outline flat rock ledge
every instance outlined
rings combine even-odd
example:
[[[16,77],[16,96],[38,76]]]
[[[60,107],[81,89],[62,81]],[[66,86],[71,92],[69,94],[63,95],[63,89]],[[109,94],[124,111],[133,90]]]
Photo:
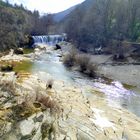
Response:
[[[21,83],[18,82],[14,74],[15,73],[8,73],[4,76],[0,73],[0,112],[0,138],[3,140],[139,140],[140,134],[140,119],[131,113],[121,108],[114,108],[108,106],[104,98],[100,96],[93,98],[87,99],[84,95],[82,90],[76,87],[68,85],[62,81],[54,81],[52,88],[46,88],[47,81],[45,82],[40,80],[37,75],[32,75]],[[94,96],[94,89],[92,89],[93,93]],[[48,74],[48,81],[50,77]]]

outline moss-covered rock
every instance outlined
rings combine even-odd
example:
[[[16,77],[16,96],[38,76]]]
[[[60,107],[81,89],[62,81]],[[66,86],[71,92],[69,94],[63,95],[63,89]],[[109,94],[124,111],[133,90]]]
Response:
[[[6,72],[13,71],[13,67],[15,66],[8,64],[10,65],[2,65],[1,67],[1,71]]]

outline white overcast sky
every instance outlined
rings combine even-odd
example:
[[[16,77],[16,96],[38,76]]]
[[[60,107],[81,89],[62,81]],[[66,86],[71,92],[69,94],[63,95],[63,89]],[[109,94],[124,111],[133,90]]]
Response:
[[[39,11],[41,13],[56,13],[64,10],[69,8],[70,7],[80,3],[86,0],[9,0],[10,3],[14,4],[14,3],[18,4],[18,5],[22,3],[25,7],[33,11],[34,9]]]

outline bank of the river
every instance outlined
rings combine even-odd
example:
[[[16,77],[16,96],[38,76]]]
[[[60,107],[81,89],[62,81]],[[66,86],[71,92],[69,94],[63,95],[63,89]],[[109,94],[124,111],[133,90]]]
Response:
[[[140,90],[140,65],[129,65],[117,66],[113,66],[107,65],[105,66],[101,66],[100,73],[101,74],[102,74],[111,79],[117,80],[122,82],[123,83],[134,86],[134,87],[138,87]]]
[[[80,87],[74,82],[69,83],[68,81],[71,77],[65,80],[65,77],[70,75],[63,73],[64,77],[57,76],[52,74],[48,71],[50,73],[45,72],[44,68],[39,71],[35,71],[22,80],[20,83],[16,74],[15,76],[15,72],[0,72],[0,91],[1,89],[0,96],[0,138],[6,140],[20,140],[18,139],[27,140],[39,140],[43,139],[48,140],[52,139],[61,140],[103,140],[128,140],[139,140],[140,134],[140,121],[139,117],[120,107],[116,106],[112,102],[112,106],[108,105],[108,101],[106,99],[105,94],[102,94],[98,89],[91,86],[87,85]],[[38,61],[38,63],[44,63],[44,67],[47,60],[51,61],[48,56],[55,54],[57,59],[53,59],[54,63],[57,65],[59,59],[62,54],[63,53],[59,50],[54,51],[53,48],[46,46],[45,50],[36,49],[35,53],[24,57],[28,58],[32,61]],[[58,74],[57,67],[52,68],[48,68],[52,66],[51,64],[45,69],[50,69],[55,72]],[[49,88],[49,84],[52,84],[52,88]],[[47,57],[43,57],[44,52]],[[53,77],[54,82],[51,82]],[[35,57],[35,60],[31,59]],[[11,56],[12,60],[14,58]],[[89,94],[85,93],[89,92]]]
[[[99,74],[104,75],[104,76],[114,80],[117,80],[123,83],[130,85],[135,86],[139,88],[140,88],[140,65],[134,65],[130,63],[136,63],[135,60],[130,60],[133,62],[119,62],[121,63],[113,62],[111,59],[113,58],[109,55],[93,55],[92,57],[91,55],[93,62],[94,62],[98,64],[99,66]]]
[[[128,58],[128,61],[124,62],[113,62],[112,60],[112,56],[110,55],[90,55],[91,59],[92,62],[98,65],[98,74],[113,80],[117,80],[125,84],[131,85],[135,87],[135,86],[139,88],[140,90],[140,65],[136,65],[138,63],[140,63],[136,61],[131,58]],[[69,51],[72,47],[72,44],[68,43],[64,42],[66,43],[62,43],[60,44],[64,47],[63,49],[63,53],[65,53]],[[133,65],[134,62],[135,65]]]

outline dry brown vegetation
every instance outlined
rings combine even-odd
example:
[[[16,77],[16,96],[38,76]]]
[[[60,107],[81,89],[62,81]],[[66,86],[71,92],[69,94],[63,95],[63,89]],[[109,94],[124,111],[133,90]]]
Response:
[[[72,48],[69,53],[64,56],[63,61],[64,65],[68,67],[71,67],[75,65],[76,56],[77,54],[77,50],[73,48]]]
[[[46,90],[48,88],[52,88],[54,81],[52,78],[49,78],[47,81],[46,86]]]
[[[83,72],[87,70],[88,68],[89,63],[88,65],[90,58],[90,56],[86,54],[80,54],[76,55],[76,60],[75,60],[77,65],[80,67],[80,71]]]
[[[55,96],[49,95],[49,91],[52,90],[53,82],[54,82],[52,78],[51,78],[49,79],[48,80],[46,86],[46,90],[42,89],[40,88],[42,87],[38,87],[36,90],[36,94],[35,92],[36,96],[36,98],[33,104],[35,104],[35,106],[38,105],[36,106],[40,105],[39,106],[41,105],[41,109],[45,110],[47,109],[51,109],[49,110],[53,113],[59,113],[59,104],[56,100]]]
[[[0,81],[0,91],[6,92],[11,95],[16,95],[16,91],[15,84],[13,81]]]
[[[35,113],[39,111],[44,111],[47,109],[49,109],[50,113],[53,114],[58,114],[60,113],[60,109],[59,104],[56,100],[54,96],[48,95],[49,90],[53,90],[49,87],[53,85],[53,83],[52,78],[48,83],[48,87],[51,89],[47,90],[45,89],[40,87],[40,85],[38,85],[37,90],[33,90],[25,89],[21,86],[12,81],[2,80],[0,82],[0,92],[2,92],[1,96],[0,97],[4,99],[4,101],[1,101],[0,104],[2,109],[6,107],[5,106],[6,103],[11,104],[7,109],[10,109],[11,111],[8,117],[11,120],[15,121],[19,121],[25,119],[29,117]]]
[[[63,60],[64,65],[68,67],[72,67],[75,66],[79,68],[79,71],[88,75],[91,77],[95,77],[97,69],[97,65],[91,61],[91,59],[90,55],[81,53],[76,52],[78,51],[73,51],[73,50],[71,51],[67,54],[65,56]]]
[[[113,44],[119,43],[121,41],[139,42],[140,40],[140,1],[138,0],[86,0],[83,4],[79,5],[69,16],[69,17],[64,20],[63,24],[65,27],[65,33],[67,33],[68,38],[71,42],[75,43],[78,49],[80,50],[84,50],[84,52],[90,52],[94,53],[94,49],[102,46],[103,48],[108,47],[111,42],[114,46],[117,46]]]
[[[26,102],[23,102],[23,103],[12,106],[11,110],[12,110],[11,116],[10,114],[11,119],[18,121],[20,121],[29,117],[33,114],[38,111],[33,105],[32,103],[28,102],[24,101]]]
[[[56,100],[52,98],[50,98],[52,97],[47,95],[47,94],[40,94],[38,95],[36,100],[40,103],[46,108],[49,108],[52,113],[58,113],[59,109],[59,106]]]

